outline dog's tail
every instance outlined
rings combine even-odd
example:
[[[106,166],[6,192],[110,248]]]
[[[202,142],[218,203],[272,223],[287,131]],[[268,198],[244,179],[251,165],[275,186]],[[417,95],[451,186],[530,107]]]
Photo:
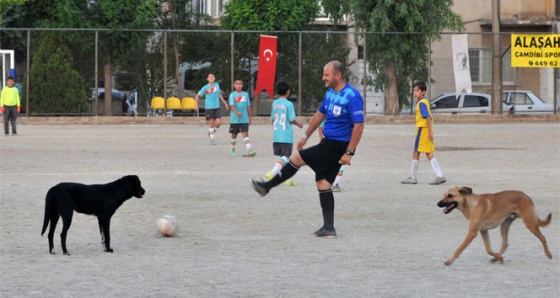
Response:
[[[551,212],[544,221],[539,218],[538,221],[539,227],[544,227],[548,226],[551,221],[551,214],[552,216]]]
[[[45,203],[44,220],[42,229],[41,234],[42,237],[48,226],[50,219],[51,208],[53,200],[53,196],[52,189],[50,189],[47,194],[45,199]]]

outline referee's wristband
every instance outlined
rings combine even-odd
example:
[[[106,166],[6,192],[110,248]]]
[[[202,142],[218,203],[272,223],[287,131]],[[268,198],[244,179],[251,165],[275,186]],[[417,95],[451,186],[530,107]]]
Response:
[[[305,134],[303,134],[302,137],[302,139],[308,140],[309,136]]]

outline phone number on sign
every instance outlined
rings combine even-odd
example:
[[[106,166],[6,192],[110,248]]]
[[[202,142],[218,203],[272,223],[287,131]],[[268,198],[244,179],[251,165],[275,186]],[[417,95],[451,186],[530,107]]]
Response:
[[[559,66],[559,62],[557,61],[528,61],[528,65],[531,66],[555,67],[557,67]]]

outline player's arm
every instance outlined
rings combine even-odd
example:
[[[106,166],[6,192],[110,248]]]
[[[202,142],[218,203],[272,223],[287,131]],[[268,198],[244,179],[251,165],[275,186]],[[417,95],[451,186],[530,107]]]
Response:
[[[249,125],[252,125],[252,117],[251,106],[249,105],[248,104],[247,109],[248,117]]]
[[[3,101],[4,103],[4,95],[5,91],[4,89],[6,88],[3,88],[1,92],[0,99],[0,112],[4,112],[5,111]]]
[[[351,164],[351,160],[361,139],[363,132],[364,127],[364,123],[362,122],[360,123],[354,123],[354,126],[352,132],[351,138],[347,148],[347,153],[343,154],[340,159],[339,163],[342,165],[349,165]]]
[[[199,102],[200,94],[197,93],[195,97],[195,109],[198,113],[199,109]]]
[[[224,105],[226,109],[226,111],[229,111],[229,107],[230,108],[227,102],[222,95],[220,91],[219,96],[219,98],[222,102]]]
[[[293,119],[295,120],[292,120],[289,122],[297,126],[301,129],[303,126],[303,124],[298,121],[296,120],[298,119]]]
[[[433,141],[434,137],[433,134],[432,123],[432,119],[429,115],[427,118],[426,116],[426,119],[428,127],[428,135],[429,139]]]
[[[426,119],[427,124],[428,128],[428,137],[431,141],[432,140],[434,139],[433,135],[432,124],[432,119],[428,111],[426,104],[423,102],[421,102],[420,105],[420,109],[422,117]]]
[[[299,150],[303,149],[303,147],[310,136],[319,126],[326,117],[326,114],[324,114],[319,111],[317,111],[312,118],[309,125],[301,139],[299,141],[297,145],[297,149]]]

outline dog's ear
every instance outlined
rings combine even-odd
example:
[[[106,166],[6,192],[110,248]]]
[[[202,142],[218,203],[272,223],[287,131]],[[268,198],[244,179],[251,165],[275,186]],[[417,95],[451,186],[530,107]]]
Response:
[[[468,187],[465,187],[465,186],[461,188],[460,187],[459,192],[460,194],[466,196],[464,195],[468,195],[472,194],[472,189]]]

